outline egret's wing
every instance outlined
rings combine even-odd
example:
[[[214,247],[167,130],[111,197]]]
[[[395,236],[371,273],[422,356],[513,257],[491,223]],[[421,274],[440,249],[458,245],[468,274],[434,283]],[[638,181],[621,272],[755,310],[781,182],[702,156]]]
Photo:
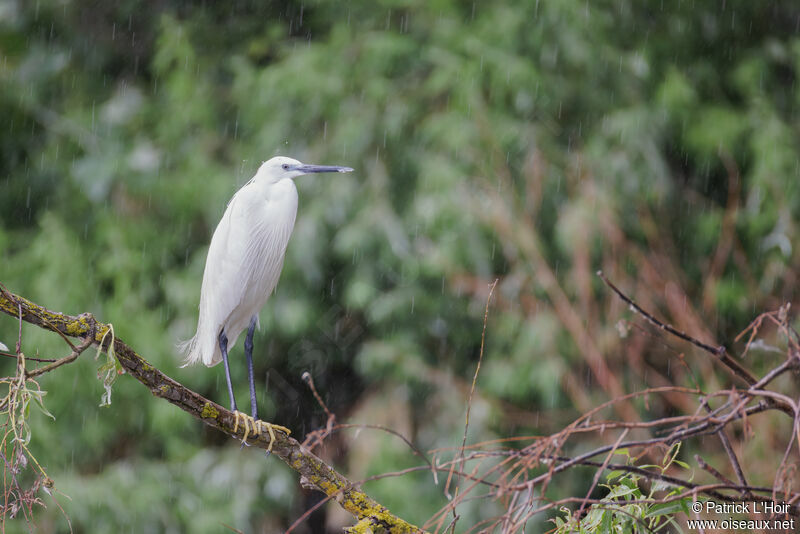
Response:
[[[186,354],[185,366],[202,361],[208,367],[221,361],[221,354],[218,347],[218,337],[225,320],[235,308],[241,297],[242,287],[236,288],[237,269],[236,260],[243,249],[241,239],[237,240],[236,222],[234,217],[242,188],[230,200],[223,215],[214,232],[207,254],[202,283],[197,331],[194,337],[179,346]]]
[[[236,216],[238,205],[243,197],[241,193],[244,188],[236,193],[229,203],[214,233],[208,251],[201,290],[200,317],[206,319],[214,331],[212,335],[216,338],[223,323],[241,301],[247,288],[245,279],[240,276],[242,258],[247,249],[247,235],[243,233],[241,217]]]
[[[265,201],[262,195],[254,194],[249,182],[234,195],[214,233],[209,249],[202,285],[198,336],[202,335],[203,354],[202,359],[208,366],[218,362],[221,356],[217,347],[217,339],[220,329],[224,327],[231,347],[239,334],[249,323],[251,317],[259,311],[277,283],[280,273],[287,244],[293,227],[296,210],[296,192],[292,203],[287,204]]]

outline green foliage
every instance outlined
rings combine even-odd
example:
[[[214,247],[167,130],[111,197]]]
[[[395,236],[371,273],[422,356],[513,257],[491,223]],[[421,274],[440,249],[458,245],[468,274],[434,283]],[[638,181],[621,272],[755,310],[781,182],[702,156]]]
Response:
[[[702,3],[611,0],[461,2],[457,0],[203,3],[65,0],[11,1],[0,6],[0,283],[53,309],[71,313],[92,312],[153,364],[209,398],[225,401],[221,369],[180,368],[175,343],[192,335],[207,244],[229,197],[272,154],[354,167],[352,175],[299,179],[300,210],[279,287],[262,314],[255,355],[263,415],[300,433],[324,425],[324,416],[299,376],[308,370],[331,409],[344,420],[375,391],[407,386],[408,431],[421,449],[454,446],[461,437],[465,395],[479,351],[487,285],[500,278],[490,313],[479,393],[490,407],[470,428],[470,440],[544,432],[610,397],[584,349],[593,342],[609,371],[631,391],[664,380],[686,384],[673,349],[652,338],[629,346],[615,332],[620,310],[592,274],[599,267],[642,295],[666,320],[727,342],[762,309],[797,299],[800,199],[797,77],[800,61],[794,1]],[[196,509],[207,523],[255,530],[301,491],[292,485],[283,495],[261,492],[263,480],[248,479],[224,492],[180,469],[202,457],[214,461],[230,446],[123,376],[114,383],[114,404],[99,409],[104,388],[90,355],[40,379],[55,421],[33,413],[31,447],[69,500],[60,501],[76,526],[128,530],[147,521],[153,530],[196,530]],[[422,512],[411,495],[439,495],[428,477],[391,478],[394,513],[420,524],[437,500]],[[49,358],[66,355],[63,341],[38,329],[23,327],[23,351]],[[154,515],[152,499],[126,501],[112,487],[139,466],[148,475],[119,486],[162,497],[175,476],[174,497]],[[364,476],[409,466],[394,454],[377,455]],[[0,341],[13,348],[17,322],[0,316]],[[703,384],[716,381],[712,371],[687,355],[686,363]],[[240,396],[245,390],[245,369],[237,346],[232,371]],[[61,515],[48,508],[41,531],[63,530]],[[675,410],[669,403],[642,410],[643,417]],[[459,513],[478,519],[484,509],[470,502]],[[0,375],[13,375],[13,360],[0,361]],[[239,493],[254,496],[246,512],[239,508]],[[281,513],[275,531],[299,514]]]
[[[693,501],[693,497],[676,497],[682,493],[684,489],[662,481],[656,481],[651,484],[649,491],[643,491],[641,487],[642,476],[626,470],[615,470],[606,475],[607,484],[599,484],[608,491],[600,502],[592,504],[583,516],[579,517],[566,507],[560,509],[565,516],[554,518],[557,534],[602,532],[609,533],[670,532],[683,532],[676,519],[677,513],[690,514],[689,504]],[[678,442],[665,455],[661,465],[645,465],[637,466],[643,469],[656,469],[663,475],[672,466],[689,469],[688,464],[676,459],[682,445]],[[626,465],[635,466],[635,462],[626,449],[616,450],[614,455],[623,455],[626,459]]]

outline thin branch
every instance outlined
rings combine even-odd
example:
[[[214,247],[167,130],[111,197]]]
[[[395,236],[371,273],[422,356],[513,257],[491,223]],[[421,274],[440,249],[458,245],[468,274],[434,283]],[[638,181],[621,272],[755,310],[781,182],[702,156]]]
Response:
[[[360,424],[356,423],[346,424],[335,424],[336,416],[328,407],[318,392],[312,377],[307,371],[302,374],[301,379],[305,381],[320,406],[325,412],[327,416],[326,428],[315,430],[307,434],[302,445],[308,447],[313,450],[316,446],[321,445],[328,436],[337,431],[354,428],[357,429],[371,429],[383,431],[401,439],[412,451],[416,455],[422,458],[432,470],[435,478],[436,472],[427,456],[407,438],[399,432],[385,426],[376,424]]]
[[[434,467],[427,455],[416,446],[407,438],[401,433],[385,426],[376,424],[367,424],[350,423],[346,424],[339,424],[334,426],[330,431],[335,431],[349,429],[370,429],[379,430],[395,436],[402,440],[411,450],[416,455],[423,459],[428,465],[429,469],[433,469]]]
[[[478,361],[473,378],[467,404],[466,416],[463,437],[461,447],[458,456],[462,458],[466,443],[472,402],[477,380],[479,374],[484,353],[485,337],[488,319],[489,309],[491,298],[499,280],[498,278],[490,285],[486,302],[480,348]],[[455,462],[448,476],[444,491],[446,496],[450,499],[449,488],[455,466]],[[463,461],[459,469],[463,472]],[[458,492],[458,485],[456,485],[456,495]],[[455,507],[453,513],[455,517]]]
[[[717,434],[723,447],[736,474],[740,485],[747,486],[747,481],[739,461],[725,432],[724,428],[720,428],[717,432]],[[709,414],[712,412],[711,407],[704,402],[703,407]],[[748,498],[748,494],[743,494],[741,498]]]
[[[699,454],[695,454],[694,458],[700,467],[725,484],[732,485],[736,484],[726,477],[720,472],[715,468],[706,462]]]
[[[643,309],[614,285],[601,271],[597,271],[597,274],[609,288],[613,291],[635,311],[656,327],[668,332],[694,345],[715,356],[724,365],[736,375],[742,379],[750,385],[756,384],[756,380],[749,371],[748,371],[727,354],[727,350],[724,345],[714,347],[702,342],[691,336],[674,328],[670,325],[660,321],[651,314]]]
[[[329,420],[335,419],[335,415],[331,412],[319,394],[316,388],[314,383],[313,378],[310,373],[306,371],[303,373],[301,378],[306,382],[311,391],[318,403],[324,410]]]
[[[87,335],[83,342],[72,351],[71,354],[42,367],[31,370],[26,370],[25,374],[26,378],[32,378],[51,371],[61,366],[73,362],[83,352],[94,343],[94,339],[91,335]]]
[[[601,474],[607,467],[610,461],[617,449],[619,445],[629,432],[629,429],[624,429],[610,451],[608,453],[601,467],[596,472],[591,485],[585,496],[584,502],[578,511],[578,516],[582,513],[585,505],[585,501],[589,499],[592,493],[598,484]]]
[[[52,363],[58,360],[54,358],[38,358],[30,357],[26,356],[26,361],[31,361],[41,363]],[[0,351],[0,356],[12,358],[17,359],[17,355],[2,351]]]
[[[300,376],[307,384],[319,405],[323,408],[327,416],[326,424],[325,428],[315,430],[307,434],[302,445],[307,447],[312,451],[319,445],[321,445],[326,437],[331,433],[335,423],[336,416],[329,409],[319,394],[316,388],[312,377],[310,373],[306,371]]]

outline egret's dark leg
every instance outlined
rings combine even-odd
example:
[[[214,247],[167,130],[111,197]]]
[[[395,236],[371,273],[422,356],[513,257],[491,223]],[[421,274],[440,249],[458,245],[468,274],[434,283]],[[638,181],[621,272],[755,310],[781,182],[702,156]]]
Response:
[[[219,345],[221,350],[229,395],[230,397],[231,411],[237,411],[236,403],[233,391],[231,378],[228,359],[228,353],[227,348],[228,340],[223,329],[219,335]]]
[[[254,374],[252,357],[253,347],[253,340],[254,332],[258,316],[254,315],[251,320],[244,344],[245,353],[246,355],[249,378],[250,395],[251,405],[251,413],[254,420],[257,419],[257,404],[254,380]]]

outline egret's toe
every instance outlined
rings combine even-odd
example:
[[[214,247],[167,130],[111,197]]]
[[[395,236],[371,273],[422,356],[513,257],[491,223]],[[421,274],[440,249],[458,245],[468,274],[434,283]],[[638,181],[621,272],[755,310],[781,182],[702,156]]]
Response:
[[[235,419],[234,433],[238,432],[240,424],[244,427],[244,435],[242,439],[244,444],[249,436],[256,437],[265,433],[269,434],[270,441],[267,452],[271,452],[276,437],[274,431],[277,430],[289,436],[291,431],[286,427],[255,419],[251,416],[238,411],[233,411]]]
[[[237,410],[233,412],[235,419],[234,433],[238,432],[240,421],[244,429],[244,434],[242,439],[242,443],[246,443],[247,438],[251,435],[258,435],[256,427],[256,423],[252,417]]]

